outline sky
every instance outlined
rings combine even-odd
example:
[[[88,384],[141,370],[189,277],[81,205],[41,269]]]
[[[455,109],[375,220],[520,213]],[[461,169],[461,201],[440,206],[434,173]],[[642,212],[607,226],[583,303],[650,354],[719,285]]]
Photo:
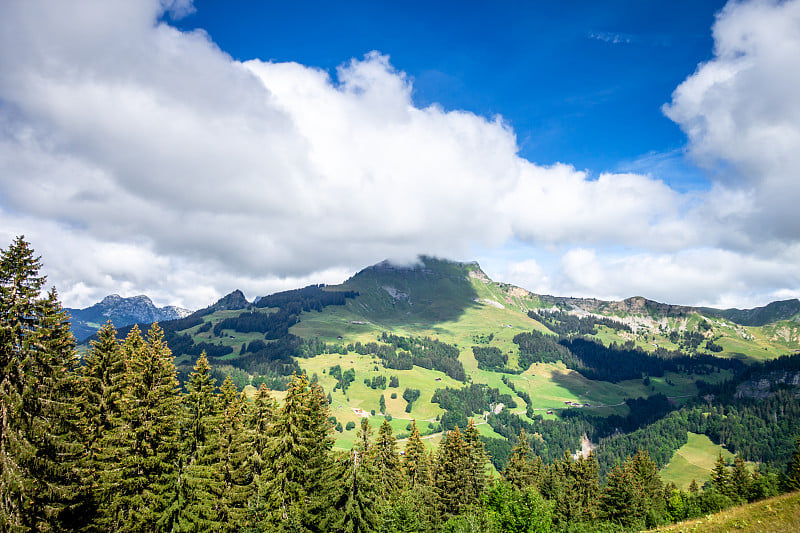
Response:
[[[184,0],[84,1],[9,0],[0,3],[0,249],[21,233],[42,257],[45,272],[67,307],[86,307],[110,294],[150,296],[157,304],[201,308],[238,287],[250,298],[313,283],[340,283],[359,270],[384,259],[409,264],[420,254],[480,263],[490,277],[543,294],[620,299],[636,295],[675,304],[746,308],[800,295],[800,133],[800,1],[559,2],[268,2]]]

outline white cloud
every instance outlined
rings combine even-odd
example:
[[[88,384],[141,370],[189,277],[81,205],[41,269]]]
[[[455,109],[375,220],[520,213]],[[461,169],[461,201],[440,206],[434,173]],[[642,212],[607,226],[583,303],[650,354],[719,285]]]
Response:
[[[742,211],[764,217],[764,204],[784,172],[724,125],[758,77],[750,71],[778,76],[782,63],[774,68],[758,67],[763,59],[781,61],[771,50],[779,45],[777,37],[762,47],[760,31],[748,42],[738,4],[725,10],[715,27],[719,55],[677,89],[667,113],[687,129],[693,154],[741,169],[737,180],[721,179],[710,193],[682,194],[667,186],[658,176],[638,173],[592,175],[562,163],[545,168],[518,157],[515,133],[502,118],[413,105],[411,79],[380,53],[344,62],[335,75],[296,63],[235,62],[202,32],[180,32],[159,19],[186,15],[191,1],[0,3],[0,239],[24,232],[43,256],[51,282],[57,284],[68,306],[88,305],[110,292],[148,294],[159,303],[203,307],[216,297],[242,287],[250,297],[311,282],[342,282],[353,270],[388,257],[409,262],[419,253],[460,258],[477,246],[490,249],[513,242],[534,254],[542,247],[562,255],[563,275],[530,259],[518,261],[503,270],[538,289],[597,291],[597,295],[629,295],[626,290],[669,297],[668,287],[680,292],[682,272],[690,288],[707,281],[709,267],[721,267],[706,258],[737,254],[758,267],[723,275],[734,292],[713,281],[697,298],[750,290],[735,283],[765,275],[764,291],[792,289],[775,283],[765,255],[788,241],[755,242],[742,223]],[[780,112],[770,128],[752,119],[749,139],[782,139],[777,159],[793,166],[792,125]],[[744,169],[768,169],[765,177],[743,179]],[[692,274],[690,260],[699,260],[706,278]],[[771,96],[791,99],[797,94],[772,88]],[[739,148],[732,155],[722,149],[731,136]],[[615,257],[609,250],[630,249],[631,258]],[[759,3],[754,8],[765,12],[785,7]],[[791,23],[779,24],[779,31],[792,32]],[[744,42],[731,53],[728,41]],[[709,250],[695,257],[685,249]]]
[[[731,2],[718,14],[713,30],[715,46],[713,59],[702,65],[674,91],[672,103],[664,107],[665,113],[682,127],[688,137],[690,155],[713,172],[719,189],[726,188],[748,196],[751,206],[737,218],[735,229],[753,234],[756,239],[796,239],[800,231],[800,219],[795,214],[800,195],[800,90],[800,1],[763,1]]]

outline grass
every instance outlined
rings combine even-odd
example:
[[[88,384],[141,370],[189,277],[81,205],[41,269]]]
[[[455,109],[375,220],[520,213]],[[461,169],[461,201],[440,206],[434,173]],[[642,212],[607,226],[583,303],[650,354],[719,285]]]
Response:
[[[726,461],[732,461],[734,455],[723,447],[714,443],[705,435],[701,435],[689,432],[688,437],[688,442],[676,451],[669,464],[662,469],[661,474],[663,482],[673,482],[679,488],[686,490],[694,479],[700,487],[709,479],[711,472],[720,453],[722,453]]]
[[[655,531],[664,532],[683,533],[688,532],[718,533],[734,531],[746,531],[755,533],[766,532],[775,533],[796,532],[800,526],[800,493],[796,492],[761,501],[731,508],[716,514],[659,528]]]

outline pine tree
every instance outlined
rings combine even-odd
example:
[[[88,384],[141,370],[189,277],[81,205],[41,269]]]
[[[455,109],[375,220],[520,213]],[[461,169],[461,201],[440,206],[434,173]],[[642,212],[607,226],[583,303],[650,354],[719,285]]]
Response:
[[[799,434],[795,441],[795,449],[792,455],[792,457],[788,466],[787,479],[786,483],[788,490],[793,491],[800,490],[800,436]]]
[[[402,464],[407,483],[411,487],[425,483],[428,473],[425,468],[426,464],[426,451],[425,446],[421,439],[415,420],[412,421],[411,433],[407,441]]]
[[[0,531],[54,531],[77,526],[80,519],[75,512],[81,507],[83,496],[77,473],[77,461],[82,448],[74,397],[78,386],[75,377],[76,356],[74,339],[69,331],[68,320],[53,289],[44,299],[39,295],[46,279],[38,274],[42,264],[23,237],[17,237],[8,248],[0,253],[0,401]]]
[[[506,480],[514,487],[520,490],[530,485],[535,483],[534,475],[533,454],[524,429],[523,427],[520,432],[517,442],[512,451],[503,473]]]
[[[480,435],[474,422],[474,420],[470,419],[463,435],[465,445],[467,452],[467,471],[465,481],[469,490],[469,504],[477,504],[486,489],[487,484],[489,461],[484,445],[480,438]]]
[[[266,384],[262,383],[249,409],[247,420],[248,429],[252,434],[253,441],[250,453],[249,462],[252,470],[253,482],[253,489],[250,495],[250,501],[248,506],[250,510],[250,523],[259,523],[265,520],[267,516],[267,479],[268,465],[266,464],[269,445],[268,427],[274,423],[278,407]]]
[[[246,397],[239,394],[229,375],[221,386],[219,399],[221,415],[217,429],[218,454],[214,469],[221,491],[217,496],[216,507],[222,531],[239,531],[247,520],[247,505],[252,487],[252,472],[249,466],[249,450],[252,446],[251,432],[246,429],[245,422],[247,404]]]
[[[123,380],[125,376],[125,365],[116,336],[117,331],[109,320],[97,333],[98,340],[90,342],[90,348],[83,359],[83,365],[79,368],[81,381],[79,407],[81,416],[86,450],[80,466],[83,476],[83,482],[90,490],[90,500],[84,510],[88,516],[94,516],[103,504],[103,492],[101,474],[104,467],[102,459],[103,449],[103,437],[114,429],[121,417],[120,403],[123,392]]]
[[[170,529],[178,517],[176,485],[178,480],[179,432],[179,400],[175,368],[172,356],[163,339],[163,332],[157,324],[153,324],[148,333],[148,340],[144,342],[136,327],[130,332],[122,348],[128,364],[125,382],[125,393],[122,398],[120,424],[106,438],[106,468],[103,473],[109,503],[103,508],[100,523],[106,530],[127,531]]]
[[[216,397],[214,393],[215,382],[204,351],[197,361],[191,374],[185,384],[186,394],[181,397],[182,411],[181,467],[177,487],[178,496],[176,504],[178,508],[175,531],[203,531],[219,529],[218,516],[214,507],[218,496],[222,491],[220,484],[214,474],[214,467],[218,458],[218,447],[217,430],[219,411]]]
[[[712,487],[718,492],[727,496],[730,496],[732,492],[731,487],[730,475],[726,467],[724,459],[721,452],[720,452],[711,473],[710,480]]]
[[[457,515],[467,506],[474,503],[473,485],[468,479],[470,472],[470,461],[468,448],[457,425],[454,430],[450,431],[440,443],[434,467],[434,487],[441,507],[443,519]]]
[[[402,472],[399,455],[397,451],[396,440],[392,433],[392,428],[388,421],[384,420],[379,429],[378,435],[374,445],[374,449],[376,472],[379,489],[383,498],[386,498],[396,494],[400,488],[400,484],[402,479]]]
[[[332,446],[331,426],[328,420],[328,404],[319,386],[309,384],[308,377],[304,374],[300,376],[293,375],[283,405],[279,408],[275,422],[267,429],[270,442],[264,463],[268,468],[265,494],[269,495],[268,505],[270,509],[269,523],[274,527],[280,524],[299,524],[312,518],[327,492],[330,470],[330,450]]]
[[[732,493],[737,499],[746,501],[749,495],[751,482],[751,477],[747,469],[745,461],[741,454],[737,454],[734,459],[734,464],[730,475],[731,491]]]

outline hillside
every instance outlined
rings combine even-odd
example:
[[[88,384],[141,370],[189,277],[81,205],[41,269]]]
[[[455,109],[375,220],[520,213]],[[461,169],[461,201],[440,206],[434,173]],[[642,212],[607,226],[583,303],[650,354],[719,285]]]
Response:
[[[660,467],[664,467],[692,433],[705,436],[711,454],[725,434],[727,421],[702,406],[702,398],[719,398],[726,413],[732,409],[745,417],[758,417],[747,404],[753,390],[779,410],[785,422],[773,426],[770,438],[781,443],[766,450],[747,443],[728,443],[732,452],[750,453],[755,460],[785,461],[800,414],[782,406],[800,387],[795,381],[794,359],[784,364],[774,358],[798,351],[798,323],[792,319],[756,326],[740,324],[711,310],[669,305],[635,297],[619,302],[544,296],[489,279],[477,263],[458,263],[422,256],[416,265],[398,266],[386,262],[364,269],[340,285],[307,287],[248,300],[237,290],[217,302],[182,319],[162,323],[183,382],[202,351],[208,354],[218,384],[229,374],[239,388],[257,387],[262,381],[279,392],[294,372],[305,371],[326,389],[337,428],[337,448],[351,447],[360,418],[368,415],[374,428],[386,418],[400,438],[407,436],[411,419],[417,419],[428,443],[437,443],[439,433],[474,418],[497,467],[501,468],[520,429],[539,436],[533,450],[546,461],[595,445],[602,473],[646,442]],[[692,473],[674,470],[669,474],[677,479]],[[668,426],[675,436],[663,436]],[[773,316],[786,319],[788,311]],[[653,447],[662,438],[667,444]]]
[[[800,493],[796,492],[779,496],[762,501],[735,507],[702,518],[690,520],[659,528],[653,531],[674,533],[690,531],[701,533],[722,533],[732,531],[744,531],[770,533],[784,533],[796,532],[800,523]]]

